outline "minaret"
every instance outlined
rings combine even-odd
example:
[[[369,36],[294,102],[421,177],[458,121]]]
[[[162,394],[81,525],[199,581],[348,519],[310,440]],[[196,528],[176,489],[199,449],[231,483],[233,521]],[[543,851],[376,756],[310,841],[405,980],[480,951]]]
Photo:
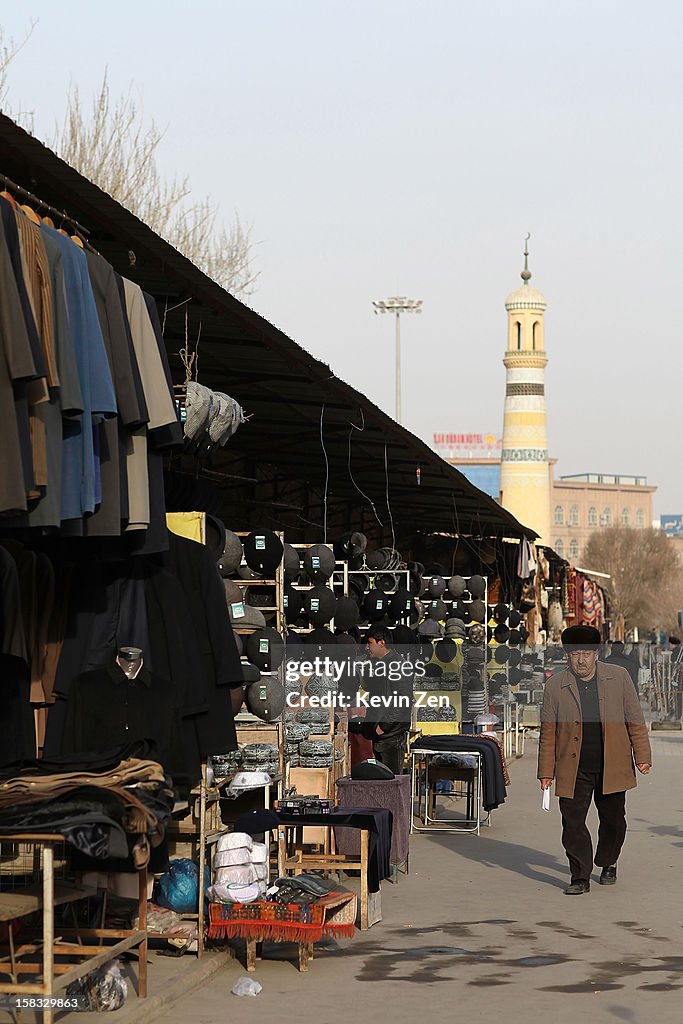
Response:
[[[501,464],[500,495],[501,504],[523,524],[535,530],[543,542],[550,543],[550,481],[547,442],[547,422],[544,386],[544,371],[547,361],[544,344],[544,315],[547,304],[544,295],[529,285],[531,274],[528,268],[528,234],[524,252],[523,285],[508,296],[505,305],[508,316],[508,341],[504,361],[506,369],[506,386]]]

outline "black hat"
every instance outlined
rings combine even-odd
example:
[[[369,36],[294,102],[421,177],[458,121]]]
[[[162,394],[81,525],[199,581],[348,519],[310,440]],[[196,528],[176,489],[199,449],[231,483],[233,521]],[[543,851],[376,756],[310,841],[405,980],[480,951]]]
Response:
[[[497,643],[506,643],[508,640],[510,635],[510,631],[508,627],[504,625],[499,625],[494,630],[494,638]]]
[[[312,624],[318,626],[328,624],[334,616],[336,608],[336,599],[332,590],[319,584],[310,590],[304,592],[303,602],[307,614]]]
[[[357,603],[350,597],[341,597],[336,600],[336,606],[334,612],[334,620],[335,628],[344,631],[352,628],[357,625],[359,618],[359,609]]]
[[[576,625],[566,628],[561,635],[561,640],[563,647],[595,647],[601,645],[601,636],[600,632],[596,627],[585,625]]]
[[[446,590],[446,581],[441,575],[434,575],[426,579],[428,593],[433,598],[438,598],[442,597]]]
[[[422,591],[422,577],[416,572],[410,569],[409,574],[409,589],[412,595],[419,596]]]
[[[374,582],[375,589],[381,590],[386,593],[388,593],[394,590],[396,586],[396,577],[392,574],[385,573],[376,575]]]
[[[246,834],[251,836],[268,832],[278,827],[280,820],[276,812],[268,808],[255,808],[238,816],[235,822],[234,831]]]
[[[510,648],[504,644],[495,648],[494,653],[494,660],[499,664],[505,664],[509,660],[510,654]]]
[[[487,606],[482,600],[476,599],[471,602],[469,608],[471,621],[484,624],[487,620]]]
[[[520,643],[526,643],[530,635],[528,631],[525,626],[521,625],[518,630],[520,638]]]
[[[285,617],[288,624],[293,624],[301,615],[304,608],[304,603],[302,593],[291,586],[286,586],[284,590],[284,597],[283,597]]]
[[[382,549],[381,549],[370,552],[366,552],[366,563],[369,569],[376,571],[382,570],[386,568],[389,560],[387,553]]]
[[[261,674],[258,668],[249,662],[242,662],[241,664],[243,675],[245,685],[257,682],[261,679]]]
[[[304,568],[309,579],[313,582],[324,582],[332,576],[335,568],[335,557],[333,552],[328,546],[321,544],[311,546],[305,552],[303,560]]]
[[[377,622],[385,617],[389,609],[391,599],[382,591],[374,589],[365,596],[364,606],[365,612],[371,622]]]
[[[467,588],[466,582],[462,576],[456,575],[451,577],[448,583],[448,589],[451,596],[456,600],[461,598]]]
[[[270,626],[255,632],[247,638],[246,648],[249,661],[263,671],[271,671],[277,669],[284,659],[285,655],[285,644],[279,633]]]
[[[265,721],[274,721],[280,716],[285,706],[286,696],[283,685],[274,677],[269,677],[253,683],[246,688],[245,702],[249,711],[257,717]]]
[[[399,588],[391,597],[389,607],[391,616],[397,621],[409,621],[415,608],[415,603],[412,594],[404,588]]]
[[[511,628],[516,628],[521,624],[522,618],[521,614],[517,609],[512,609],[509,614],[508,621]]]
[[[517,667],[510,667],[508,670],[508,680],[511,686],[517,686],[521,682],[524,677],[524,675],[521,669]]]
[[[285,579],[289,581],[297,579],[301,571],[301,562],[299,553],[291,544],[285,543],[284,548],[284,567]]]
[[[393,643],[398,646],[409,646],[417,643],[417,632],[406,625],[400,624],[393,629],[392,633]]]
[[[456,644],[452,639],[444,638],[436,643],[435,648],[436,655],[441,662],[445,663],[449,663],[456,657],[458,648]]]
[[[493,609],[493,618],[497,624],[504,624],[507,622],[509,614],[509,608],[503,603],[497,603]]]
[[[326,646],[338,643],[338,638],[328,629],[323,627],[319,627],[306,635],[306,641],[308,645],[318,648],[320,651]]]
[[[443,667],[435,663],[431,662],[424,666],[424,677],[430,679],[437,679],[441,678],[443,674]]]
[[[509,661],[509,665],[512,667],[517,667],[521,664],[522,656],[521,651],[517,648],[510,650]]]
[[[222,520],[208,513],[205,516],[205,545],[218,563],[221,558],[225,548],[226,530]]]
[[[427,616],[432,619],[437,620],[445,620],[448,615],[448,608],[444,601],[438,599],[430,602],[427,608]]]
[[[224,550],[218,561],[218,568],[221,575],[225,577],[235,572],[239,566],[242,560],[243,552],[242,543],[239,537],[230,531],[226,530]]]
[[[521,637],[519,629],[511,629],[508,641],[509,645],[517,647],[521,642]]]
[[[338,644],[355,645],[359,644],[360,640],[359,636],[354,636],[352,632],[343,631],[335,634],[335,639]],[[357,632],[355,629],[353,632]]]
[[[267,578],[273,578],[283,558],[283,544],[276,534],[267,530],[258,530],[249,534],[244,543],[244,555],[248,566],[256,572]]]
[[[473,598],[483,598],[486,592],[486,579],[480,575],[475,575],[470,578],[468,588]]]

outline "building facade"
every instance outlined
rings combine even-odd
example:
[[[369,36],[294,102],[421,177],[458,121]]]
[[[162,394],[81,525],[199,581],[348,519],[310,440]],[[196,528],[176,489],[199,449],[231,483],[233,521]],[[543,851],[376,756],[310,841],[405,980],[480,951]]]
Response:
[[[656,487],[647,485],[646,477],[588,473],[551,479],[551,523],[550,546],[560,555],[575,565],[581,565],[586,544],[592,533],[609,526],[623,526],[641,529],[651,527],[653,518],[652,503]]]

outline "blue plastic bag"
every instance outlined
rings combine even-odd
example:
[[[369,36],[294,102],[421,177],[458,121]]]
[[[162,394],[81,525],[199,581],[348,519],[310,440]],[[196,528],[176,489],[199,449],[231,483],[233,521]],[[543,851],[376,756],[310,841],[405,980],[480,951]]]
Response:
[[[196,913],[198,909],[199,877],[199,868],[197,863],[186,858],[171,861],[169,870],[158,880],[155,895],[155,902],[160,906],[174,911],[179,914],[188,913]],[[206,885],[209,880],[207,872]]]

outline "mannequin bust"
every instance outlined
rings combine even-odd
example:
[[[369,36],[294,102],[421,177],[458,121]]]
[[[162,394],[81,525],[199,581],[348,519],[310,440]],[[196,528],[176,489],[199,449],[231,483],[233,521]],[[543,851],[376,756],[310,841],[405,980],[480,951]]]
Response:
[[[117,663],[124,673],[129,681],[135,680],[143,665],[143,653],[140,648],[129,646],[123,646],[119,648],[116,660]]]

